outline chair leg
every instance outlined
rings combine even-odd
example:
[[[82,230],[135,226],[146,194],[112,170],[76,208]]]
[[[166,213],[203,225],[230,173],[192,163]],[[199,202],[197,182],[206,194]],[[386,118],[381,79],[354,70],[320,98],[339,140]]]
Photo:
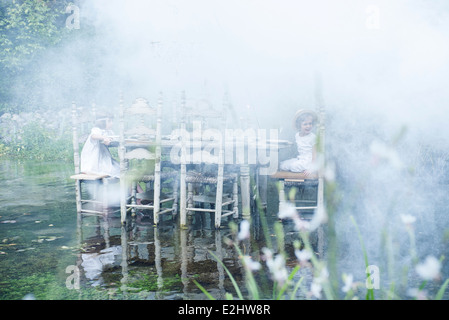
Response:
[[[318,181],[317,200],[317,208],[323,208],[324,204],[324,190],[323,179],[321,176]]]
[[[188,183],[187,200],[187,206],[188,208],[192,208],[193,206],[193,185],[192,183]]]
[[[125,180],[122,176],[120,179],[120,206],[121,218],[121,222],[123,225],[126,221],[127,211],[126,205],[128,193],[128,189],[126,185]]]
[[[173,196],[174,200],[173,201],[172,212],[173,216],[177,216],[176,215],[178,211],[178,196],[179,182],[177,178],[174,183],[173,190]]]
[[[285,194],[285,187],[284,180],[280,179],[282,180],[279,180],[279,211],[283,206],[284,202],[286,201]]]
[[[81,213],[82,209],[81,196],[81,182],[80,180],[76,180],[75,184],[76,202],[77,213]]]
[[[233,199],[234,203],[233,204],[233,209],[234,215],[233,213],[233,218],[237,219],[239,217],[238,204],[238,184],[236,179],[233,184]]]
[[[249,166],[247,165],[242,165],[240,168],[240,175],[241,191],[242,213],[243,217],[247,217],[249,216],[251,212],[250,205],[250,185]]]
[[[131,205],[136,205],[136,200],[137,186],[137,182],[133,181],[132,183],[131,192]],[[135,207],[132,207],[131,213],[132,211],[132,216],[134,216],[136,211]]]
[[[187,198],[186,191],[186,170],[185,166],[181,166],[180,185],[180,227],[181,229],[186,227],[186,202]]]
[[[155,172],[154,189],[154,203],[153,201],[154,209],[154,223],[156,226],[159,222],[160,202],[160,167],[158,172],[157,168]]]
[[[223,196],[223,167],[221,164],[219,168],[216,191],[215,212],[215,229],[219,229],[221,225],[222,204]]]
[[[101,179],[102,191],[103,212],[106,215],[109,202],[108,204],[108,196],[107,198],[108,192],[108,186],[109,180],[106,178]]]

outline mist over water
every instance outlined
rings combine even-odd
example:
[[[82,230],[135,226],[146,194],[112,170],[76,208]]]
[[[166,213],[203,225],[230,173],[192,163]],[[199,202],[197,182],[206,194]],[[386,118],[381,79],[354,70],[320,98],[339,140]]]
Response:
[[[155,97],[160,90],[165,93],[167,101],[178,101],[180,91],[185,89],[188,98],[206,97],[220,105],[224,90],[229,90],[233,106],[239,112],[250,106],[260,122],[266,126],[280,126],[291,132],[290,118],[299,107],[315,107],[314,80],[317,71],[322,75],[326,107],[331,114],[350,112],[385,116],[379,120],[395,129],[402,124],[410,124],[422,130],[445,116],[448,109],[445,105],[449,47],[448,36],[447,5],[441,1],[426,2],[422,1],[347,1],[343,4],[337,1],[240,1],[114,1],[80,1],[80,30],[72,30],[73,42],[45,62],[50,75],[60,69],[59,76],[65,75],[64,83],[76,98],[85,90],[90,93],[86,100],[116,100],[118,90],[123,90],[125,98],[131,99],[137,95]],[[94,24],[96,34],[95,41],[85,42],[76,34],[83,31],[83,24]],[[84,68],[95,68],[99,71],[94,79],[87,79],[82,76]]]
[[[359,225],[371,263],[384,267],[388,247],[397,258],[395,268],[408,261],[409,239],[400,218],[401,213],[417,217],[415,226],[419,256],[447,254],[447,246],[443,234],[448,226],[447,209],[443,202],[447,185],[447,120],[449,116],[449,5],[444,1],[389,1],[385,0],[301,1],[247,0],[243,1],[169,0],[141,1],[97,0],[74,2],[80,9],[80,30],[72,30],[73,41],[43,57],[39,72],[43,72],[42,87],[30,89],[39,91],[48,101],[69,107],[71,101],[87,105],[93,102],[116,107],[121,90],[127,103],[142,95],[155,103],[159,90],[164,93],[166,116],[180,99],[180,91],[185,90],[188,99],[207,98],[220,108],[224,92],[229,91],[232,106],[238,116],[250,112],[262,129],[280,128],[279,138],[293,140],[292,118],[298,108],[315,108],[315,82],[317,73],[321,76],[326,116],[326,158],[335,164],[341,201],[335,216],[342,270],[364,276],[363,256],[355,230],[347,216],[353,215]],[[84,24],[93,24],[96,35],[94,42],[79,36]],[[95,78],[86,78],[84,71],[92,67],[97,71]],[[379,145],[388,148],[379,155],[375,148]],[[395,141],[403,129],[405,134]]]

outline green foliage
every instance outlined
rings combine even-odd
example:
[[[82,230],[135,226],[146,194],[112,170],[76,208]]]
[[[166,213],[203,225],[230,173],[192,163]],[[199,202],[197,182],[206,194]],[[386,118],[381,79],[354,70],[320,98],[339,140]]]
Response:
[[[158,275],[154,273],[146,274],[139,274],[135,272],[130,272],[130,276],[136,279],[127,284],[127,288],[132,290],[131,291],[135,293],[142,292],[149,292],[161,290],[159,286],[158,279]],[[178,274],[174,276],[163,279],[162,291],[169,291],[172,287],[177,285],[182,284],[181,279]]]
[[[49,272],[41,273],[40,272],[14,280],[8,279],[4,279],[5,287],[0,293],[0,299],[5,300],[19,300],[24,299],[28,295],[32,295],[30,298],[38,300],[100,300],[110,298],[106,291],[91,287],[80,290],[68,289],[65,283],[65,278],[61,278]]]
[[[25,1],[14,1],[2,11],[2,20],[0,20],[0,30],[2,31],[0,35],[0,62],[5,69],[15,72],[22,70],[33,58],[33,56],[50,45],[54,45],[61,40],[62,31],[56,24],[58,16],[62,13],[60,7],[51,4],[55,2],[45,1],[23,0]]]
[[[65,0],[58,1],[42,0],[38,1],[34,0],[15,0],[11,1],[0,1],[0,72],[2,76],[0,79],[0,113],[15,111],[19,108],[24,108],[23,104],[19,104],[13,99],[13,95],[15,83],[18,79],[27,79],[27,82],[36,80],[29,76],[33,73],[37,61],[42,53],[48,49],[57,46],[70,32],[64,25],[66,16],[65,9],[69,2]]]
[[[4,157],[8,155],[10,151],[10,148],[4,144],[2,143],[0,143],[0,157]]]
[[[19,139],[17,139],[8,144],[0,143],[0,157],[19,159],[42,160],[70,160],[73,156],[73,148],[70,133],[68,129],[60,136],[54,131],[42,126],[38,121],[25,125]]]

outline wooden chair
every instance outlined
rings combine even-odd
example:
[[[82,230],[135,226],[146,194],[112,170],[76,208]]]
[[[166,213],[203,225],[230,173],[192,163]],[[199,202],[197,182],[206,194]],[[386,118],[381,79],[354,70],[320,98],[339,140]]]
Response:
[[[121,221],[125,224],[128,211],[135,213],[137,209],[153,211],[154,224],[158,225],[161,214],[170,213],[177,215],[177,171],[162,170],[161,163],[161,154],[162,150],[161,139],[161,122],[162,98],[161,94],[156,107],[150,106],[144,98],[138,98],[129,106],[125,106],[122,97],[120,101],[120,130],[119,144],[121,199]],[[161,184],[170,180],[174,186],[167,194],[161,193]],[[142,181],[146,186],[145,192],[138,192],[138,185]],[[171,202],[172,206],[167,206]]]
[[[324,194],[323,173],[321,169],[315,175],[309,176],[305,176],[304,173],[297,173],[286,171],[279,171],[272,175],[271,178],[278,180],[279,208],[280,209],[285,201],[289,201],[294,204],[295,209],[304,214],[306,211],[315,210],[324,206]],[[316,125],[317,137],[317,156],[324,156],[324,136],[325,132],[324,117],[325,117],[323,104],[319,103],[317,108],[318,120]],[[291,190],[291,188],[295,188],[295,192],[291,193],[291,197],[286,198],[287,190]]]
[[[190,119],[199,120],[204,127],[200,127],[203,129],[216,129],[215,132],[221,134],[220,139],[215,140],[212,136],[207,138],[204,136],[196,137],[194,133],[181,136],[181,165],[180,188],[180,222],[181,228],[185,228],[187,224],[187,214],[195,212],[208,212],[214,214],[214,224],[216,229],[220,228],[222,218],[232,215],[236,219],[238,215],[238,174],[227,171],[224,161],[224,141],[223,130],[220,130],[225,122],[224,112],[221,110],[213,110],[210,104],[202,104],[207,107],[203,109],[197,104],[191,109],[186,108],[185,94],[183,92],[181,106],[183,117],[181,123],[181,132],[188,133],[186,126],[191,124]],[[200,143],[204,146],[211,147],[219,153],[206,164],[202,158],[200,163],[192,164],[192,157],[196,157],[193,153],[186,151],[193,151],[195,143]],[[215,127],[212,125],[215,120]]]
[[[77,107],[73,101],[72,106],[72,120],[73,144],[74,160],[75,174],[69,177],[75,180],[76,206],[78,213],[95,215],[104,213],[108,205],[107,196],[108,184],[117,180],[106,175],[83,172],[80,171],[80,145],[82,146],[89,135],[95,119],[95,108],[87,111]],[[84,188],[85,186],[89,188]]]

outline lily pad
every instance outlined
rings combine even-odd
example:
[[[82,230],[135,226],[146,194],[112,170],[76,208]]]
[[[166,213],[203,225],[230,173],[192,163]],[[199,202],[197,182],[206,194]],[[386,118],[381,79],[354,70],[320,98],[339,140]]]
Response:
[[[18,222],[15,220],[2,220],[4,221],[0,221],[0,223],[6,223],[4,224],[8,223],[12,223],[10,224]]]

